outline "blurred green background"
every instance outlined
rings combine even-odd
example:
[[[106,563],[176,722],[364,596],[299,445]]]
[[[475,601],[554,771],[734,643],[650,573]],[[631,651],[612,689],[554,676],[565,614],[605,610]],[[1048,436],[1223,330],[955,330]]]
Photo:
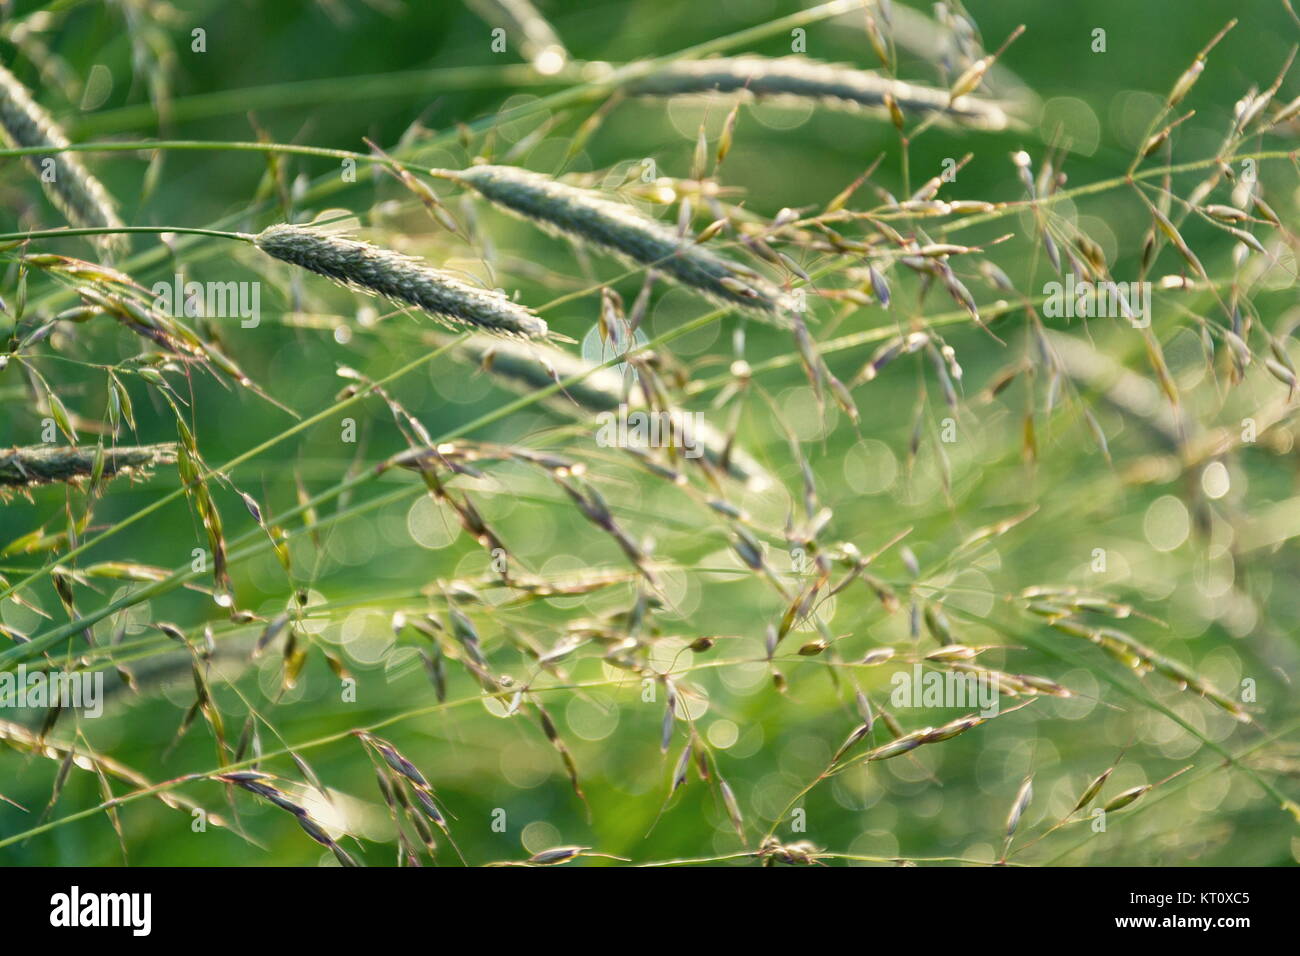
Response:
[[[1289,418],[1256,447],[1224,456],[1231,490],[1211,500],[1198,469],[1178,469],[1134,421],[1097,405],[1114,462],[1106,461],[1074,411],[1044,412],[1042,380],[980,400],[997,373],[1025,355],[1024,320],[1014,312],[993,327],[1006,346],[965,322],[943,330],[965,372],[957,443],[947,447],[949,492],[929,438],[914,463],[907,454],[920,399],[928,435],[948,415],[927,362],[915,356],[854,391],[862,421],[818,406],[797,363],[755,378],[796,431],[833,518],[828,535],[870,553],[907,528],[929,594],[944,594],[961,643],[1014,645],[988,658],[1010,672],[1047,676],[1074,690],[915,754],[827,780],[804,799],[806,831],[781,824],[780,836],[863,857],[995,859],[1020,780],[1033,772],[1036,795],[1020,827],[1029,840],[1066,813],[1087,782],[1123,755],[1106,795],[1195,767],[1099,835],[1076,823],[1013,858],[1020,862],[1281,865],[1300,859],[1296,823],[1250,774],[1293,796],[1300,755],[1289,731],[1232,767],[1167,717],[1116,691],[1102,673],[1156,700],[1233,753],[1292,725],[1298,612],[1296,470]],[[572,78],[529,78],[516,52],[492,53],[489,26],[458,2],[58,3],[35,35],[72,73],[62,90],[5,33],[0,55],[77,140],[145,137],[298,143],[352,150],[410,145],[571,85]],[[1169,86],[1231,16],[1242,22],[1215,51],[1186,107],[1197,111],[1176,136],[1175,162],[1213,155],[1242,93],[1271,83],[1300,33],[1278,1],[1097,3],[968,2],[989,50],[1023,22],[1027,30],[1000,61],[1035,95],[1024,128],[996,134],[932,128],[910,146],[912,189],[951,158],[974,154],[944,197],[998,201],[1022,198],[1009,154],[1068,139],[1068,186],[1121,176]],[[606,686],[542,695],[579,767],[588,812],[531,715],[501,720],[474,699],[474,680],[449,662],[450,706],[378,729],[429,777],[469,861],[517,859],[552,845],[579,844],[640,861],[733,854],[741,847],[715,789],[693,777],[659,817],[682,734],[665,757],[657,745],[664,702],[644,703],[640,683],[583,654],[565,664],[570,678]],[[332,608],[312,625],[312,640],[341,655],[358,682],[358,702],[344,703],[322,654],[312,653],[298,686],[278,698],[280,658],[247,659],[255,627],[232,628],[204,595],[177,589],[95,627],[166,647],[148,621],[172,621],[196,634],[208,619],[236,651],[218,654],[214,688],[229,736],[237,737],[251,701],[275,726],[259,731],[266,752],[319,740],[436,703],[408,632],[393,640],[391,613],[443,609],[420,588],[488,570],[484,552],[404,474],[388,474],[320,507],[319,518],[374,500],[375,508],[292,540],[293,581],[266,549],[231,568],[240,606],[273,617],[299,586]],[[546,431],[562,422],[534,406],[470,435],[585,456],[622,521],[685,570],[670,573],[656,659],[695,670],[697,725],[742,804],[751,847],[859,721],[823,659],[792,655],[811,629],[782,644],[787,692],[773,690],[762,633],[785,609],[771,589],[739,569],[718,516],[579,436]],[[369,170],[320,200],[303,194],[317,176],[339,185],[336,160],[237,152],[179,151],[91,157],[130,225],[198,226],[220,220],[241,231],[344,207],[392,246],[480,276],[536,305],[621,274],[622,268],[437,187],[495,248],[490,274],[476,251],[437,227],[395,178]],[[257,382],[304,417],[331,405],[345,364],[376,380],[428,350],[429,324],[311,278],[291,274],[242,245],[205,241],[126,269],[146,287],[182,269],[187,279],[261,281],[262,326],[212,329]],[[756,214],[823,206],[883,153],[873,184],[903,195],[898,135],[887,122],[842,112],[765,104],[742,107],[721,179]],[[109,713],[56,727],[157,781],[214,769],[214,742],[201,718],[170,747],[193,694],[186,655],[173,651],[134,662],[142,692],[126,692],[108,667]],[[577,61],[617,63],[670,53],[801,10],[782,2],[551,2],[540,6]],[[1105,654],[1013,611],[1008,596],[1033,585],[1079,586],[1141,609],[1119,626],[1231,691],[1256,680],[1260,727],[1247,727],[1156,675],[1137,682]],[[222,827],[195,834],[186,812],[139,799],[119,810],[130,862],[150,866],[332,863],[283,812],[240,798],[237,811],[256,846]],[[458,480],[523,563],[547,574],[625,566],[616,548],[532,471],[500,464],[483,481]],[[350,409],[359,442],[340,442],[341,413],[271,448],[229,475],[272,515],[403,448],[387,408],[375,401]],[[628,101],[616,106],[567,170],[623,172],[648,156],[666,177],[688,177],[700,123],[715,137],[730,106]],[[1230,427],[1287,392],[1257,369],[1236,389],[1208,373],[1192,317],[1214,306],[1205,295],[1156,306],[1154,329],[1198,427]],[[299,751],[337,800],[311,809],[364,839],[343,844],[371,864],[392,862],[391,827],[360,744],[344,737]],[[419,150],[421,163],[455,167],[480,154],[551,173],[600,98],[535,112],[488,135]],[[437,436],[495,410],[513,395],[444,356],[396,380],[390,391]],[[214,467],[285,430],[293,420],[244,391],[195,375],[192,397],[198,447]],[[507,624],[550,646],[567,620],[628,608],[633,592],[623,585],[585,597],[470,612],[500,670],[523,679],[536,669],[503,634]],[[83,363],[124,360],[142,347],[122,329],[91,323],[47,342],[40,368],[79,415],[101,418],[105,377]],[[181,567],[206,540],[190,510],[178,500],[114,535],[83,559]],[[123,856],[105,814],[95,813],[0,848],[0,864],[119,864]],[[1117,279],[1133,278],[1149,215],[1130,189],[1117,188],[1065,208],[1102,244]],[[749,401],[739,438],[786,486],[742,503],[775,529],[799,506],[799,469],[762,400]],[[910,645],[906,608],[888,615],[860,582],[819,611],[847,660],[881,644]],[[895,270],[895,313],[812,300],[818,338],[889,326],[955,306]],[[0,840],[40,823],[59,762],[0,750],[0,793],[28,809],[0,803]],[[967,244],[1017,234],[988,252],[1020,289],[1037,294],[1047,274],[1028,218],[1011,217],[956,234]],[[807,25],[807,56],[875,69],[859,11]],[[734,315],[667,346],[692,377],[720,376],[734,357]],[[27,170],[11,157],[0,185],[5,230],[59,224]],[[0,373],[0,447],[38,442],[40,424],[16,365]],[[0,546],[39,527],[63,529],[65,494],[44,490],[0,507]],[[142,484],[116,483],[94,509],[93,528],[108,528],[177,486],[165,472]],[[1296,320],[1295,254],[1253,296],[1259,323],[1273,329]],[[659,285],[646,324],[652,338],[710,309],[698,296]],[[1139,336],[1102,321],[1089,330],[1099,350],[1151,380]],[[23,594],[52,618],[0,601],[6,624],[36,634],[66,618],[45,581]],[[599,298],[587,293],[546,312],[553,328],[581,342],[597,321]],[[158,397],[133,383],[140,441],[173,441],[176,428]],[[1186,236],[1214,277],[1232,274],[1230,237],[1198,224]],[[1270,163],[1260,171],[1269,202],[1295,224],[1296,167]],[[102,800],[95,775],[74,770],[48,818],[59,819]],[[969,533],[1037,506],[1035,515],[971,559],[956,550]],[[750,324],[744,349],[751,363],[792,351],[789,336]],[[235,494],[216,491],[231,539],[255,529]],[[895,547],[872,569],[902,590],[912,582]],[[900,76],[942,86],[933,65],[901,51]],[[54,285],[34,274],[27,295],[39,308],[67,307]],[[40,552],[0,557],[11,581],[53,559]],[[831,369],[848,381],[875,344],[830,355]],[[790,53],[791,33],[784,29],[731,52]],[[206,782],[183,792],[229,818],[224,789]],[[873,700],[888,700],[890,665],[857,674]],[[1024,410],[1036,410],[1038,459],[1023,457]],[[171,118],[160,122],[149,88],[165,76]],[[907,730],[960,714],[898,711]],[[696,656],[684,646],[706,634],[738,636]],[[70,239],[41,248],[89,257],[89,247]],[[16,2],[8,23],[30,23],[35,4]],[[639,275],[613,283],[630,304],[640,287]],[[79,591],[83,612],[118,595]],[[1087,339],[1081,324],[1051,319],[1051,326]],[[1107,550],[1107,571],[1089,570],[1095,548]],[[1154,275],[1182,268],[1168,249]],[[264,769],[302,779],[281,757]],[[0,294],[12,300],[17,274],[9,267]],[[206,30],[206,51],[190,50],[193,29]],[[1091,52],[1096,28],[1106,30],[1106,53]],[[970,280],[982,304],[998,297]]]

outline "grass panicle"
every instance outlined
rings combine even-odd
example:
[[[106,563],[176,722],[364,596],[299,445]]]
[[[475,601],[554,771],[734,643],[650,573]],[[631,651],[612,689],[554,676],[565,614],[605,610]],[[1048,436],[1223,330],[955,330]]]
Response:
[[[554,347],[504,341],[483,336],[472,336],[454,346],[453,354],[487,371],[495,377],[522,391],[535,390],[580,377],[543,402],[550,410],[570,418],[586,419],[602,412],[617,412],[621,405],[633,410],[649,407],[639,381],[626,382],[623,374],[613,367],[602,368]],[[710,464],[721,467],[752,491],[760,491],[773,486],[775,479],[753,456],[729,440],[727,436],[707,422],[680,415],[675,422],[690,433],[682,436],[687,445],[697,440]]]

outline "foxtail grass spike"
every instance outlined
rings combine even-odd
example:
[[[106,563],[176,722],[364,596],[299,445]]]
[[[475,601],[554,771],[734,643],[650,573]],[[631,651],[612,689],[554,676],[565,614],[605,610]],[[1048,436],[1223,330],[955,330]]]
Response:
[[[104,186],[89,172],[74,152],[53,152],[49,156],[27,155],[24,160],[40,181],[49,199],[71,225],[83,228],[119,228],[124,225],[116,213],[114,200]],[[49,147],[61,149],[70,145],[69,140],[52,118],[32,97],[29,90],[7,69],[0,64],[0,129],[6,142],[14,148]],[[127,248],[125,235],[103,235],[91,240],[104,252],[117,253]]]
[[[254,244],[268,255],[327,277],[344,286],[418,308],[452,326],[526,338],[543,338],[549,331],[544,319],[499,292],[478,288],[414,258],[361,241],[305,227],[279,223],[253,237]]]
[[[0,488],[25,488],[92,477],[100,451],[97,447],[79,447],[33,446],[0,451]],[[174,463],[176,459],[175,445],[166,443],[143,446],[106,447],[102,451],[102,477],[109,478],[117,476],[145,477],[154,466]]]
[[[434,170],[434,174],[466,184],[497,206],[557,233],[604,249],[634,263],[655,268],[658,272],[723,304],[751,310],[783,325],[781,290],[759,274],[696,243],[692,237],[679,235],[673,227],[645,216],[633,208],[591,190],[571,186],[539,174],[514,167],[483,165],[460,171]]]
[[[673,97],[718,93],[740,93],[756,99],[780,98],[817,101],[842,109],[865,109],[889,111],[891,101],[905,114],[933,115],[952,124],[993,131],[1008,127],[1008,115],[995,103],[967,95],[950,102],[950,92],[892,79],[841,65],[823,63],[796,56],[776,58],[747,56],[676,62],[648,76],[633,81],[625,90],[635,96]]]

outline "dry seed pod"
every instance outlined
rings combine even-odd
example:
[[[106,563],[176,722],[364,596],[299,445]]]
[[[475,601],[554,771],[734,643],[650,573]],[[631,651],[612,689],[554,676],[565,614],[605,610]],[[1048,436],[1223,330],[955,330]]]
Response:
[[[729,819],[742,842],[745,841],[745,833],[743,816],[737,799],[730,785],[724,780],[719,780],[719,791]]]
[[[452,325],[525,338],[543,338],[549,331],[544,320],[499,292],[481,289],[426,264],[421,260],[378,247],[369,243],[302,226],[279,223],[251,238],[256,246],[270,256],[323,275],[344,286],[415,307]]]
[[[1006,837],[1009,842],[1018,827],[1021,817],[1031,801],[1033,796],[1032,777],[1027,777],[1022,784],[1013,802],[1007,821],[1005,829]]]
[[[926,738],[935,732],[935,728],[927,727],[900,736],[890,742],[868,752],[863,759],[869,761],[875,761],[889,759],[915,749],[925,742]]]
[[[831,762],[833,764],[838,762],[853,746],[870,732],[871,728],[871,723],[863,723],[853,730],[847,737],[833,756]]]

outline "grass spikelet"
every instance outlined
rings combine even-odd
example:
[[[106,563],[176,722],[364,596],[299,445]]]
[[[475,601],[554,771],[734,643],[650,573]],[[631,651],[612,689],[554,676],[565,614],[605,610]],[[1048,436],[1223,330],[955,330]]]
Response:
[[[476,334],[457,344],[451,353],[459,359],[479,366],[497,378],[511,383],[521,390],[536,390],[582,375],[581,380],[565,386],[562,392],[550,397],[546,403],[549,408],[572,415],[575,404],[584,410],[596,412],[616,409],[623,399],[623,377],[612,368],[596,369],[588,362],[557,348],[523,344]]]
[[[1081,809],[1090,803],[1098,794],[1113,771],[1113,766],[1104,771],[1091,782],[1081,795],[1071,811],[1073,813]]]
[[[185,361],[198,363],[216,375],[219,371],[265,400],[283,408],[245,373],[242,368],[213,342],[205,341],[185,323],[153,308],[148,304],[128,294],[109,293],[92,286],[82,286],[77,290],[85,305],[73,313],[87,318],[100,314],[110,316],[132,332],[145,338]]]
[[[540,851],[529,858],[528,863],[534,866],[548,866],[561,865],[579,857],[585,851],[591,847],[577,846],[563,846]]]
[[[365,731],[355,731],[356,735],[372,756],[383,796],[391,808],[398,803],[406,812],[407,818],[432,857],[435,849],[435,842],[424,821],[431,821],[446,837],[459,856],[461,851],[451,839],[445,815],[436,804],[433,789],[423,773],[390,742]],[[410,794],[414,795],[420,813],[410,801]]]
[[[1005,826],[1005,838],[1002,855],[1004,861],[1023,815],[1033,798],[1032,776],[1027,776],[1022,783],[1011,806]]]
[[[1124,791],[1109,801],[1104,807],[1105,812],[1116,811],[1133,803],[1151,789],[1151,785],[1139,785]]]
[[[823,63],[797,56],[774,58],[746,56],[673,63],[652,75],[635,81],[626,89],[631,95],[667,97],[717,93],[743,93],[756,99],[779,98],[819,101],[835,108],[887,111],[891,103],[902,112],[935,117],[967,127],[988,130],[1002,130],[1010,124],[1008,116],[998,104],[966,95],[950,98],[949,92],[889,78],[841,65]]]
[[[0,492],[5,488],[29,488],[39,485],[88,479],[95,475],[98,461],[99,477],[106,479],[118,476],[137,478],[147,477],[153,466],[173,463],[176,459],[176,446],[168,443],[143,446],[124,446],[115,448],[38,446],[14,448],[0,456]]]
[[[56,152],[49,156],[27,155],[23,159],[41,182],[48,198],[72,226],[117,228],[123,225],[115,210],[115,203],[105,187],[89,172],[74,152]],[[47,112],[34,101],[26,87],[4,66],[0,64],[0,129],[6,142],[17,149],[47,146],[61,149],[69,145],[69,140]],[[124,235],[104,235],[92,240],[103,252],[112,253],[123,252],[128,244]]]
[[[213,779],[238,787],[292,814],[306,834],[314,841],[329,849],[343,867],[355,867],[360,865],[311,815],[307,808],[295,802],[289,795],[269,781],[274,779],[270,775],[255,771],[238,771],[214,775]]]
[[[420,260],[356,240],[288,223],[270,226],[253,238],[254,244],[266,254],[327,277],[344,286],[413,306],[451,325],[528,338],[542,338],[548,334],[547,324],[530,310],[515,303],[501,293],[478,288],[431,267]]]
[[[749,268],[710,251],[668,225],[642,215],[633,208],[605,197],[601,193],[561,183],[551,178],[515,167],[483,165],[460,171],[434,170],[433,174],[465,184],[497,206],[539,224],[542,228],[601,248],[639,265],[654,267],[668,277],[723,304],[752,310],[780,323],[783,293],[778,287]]]

